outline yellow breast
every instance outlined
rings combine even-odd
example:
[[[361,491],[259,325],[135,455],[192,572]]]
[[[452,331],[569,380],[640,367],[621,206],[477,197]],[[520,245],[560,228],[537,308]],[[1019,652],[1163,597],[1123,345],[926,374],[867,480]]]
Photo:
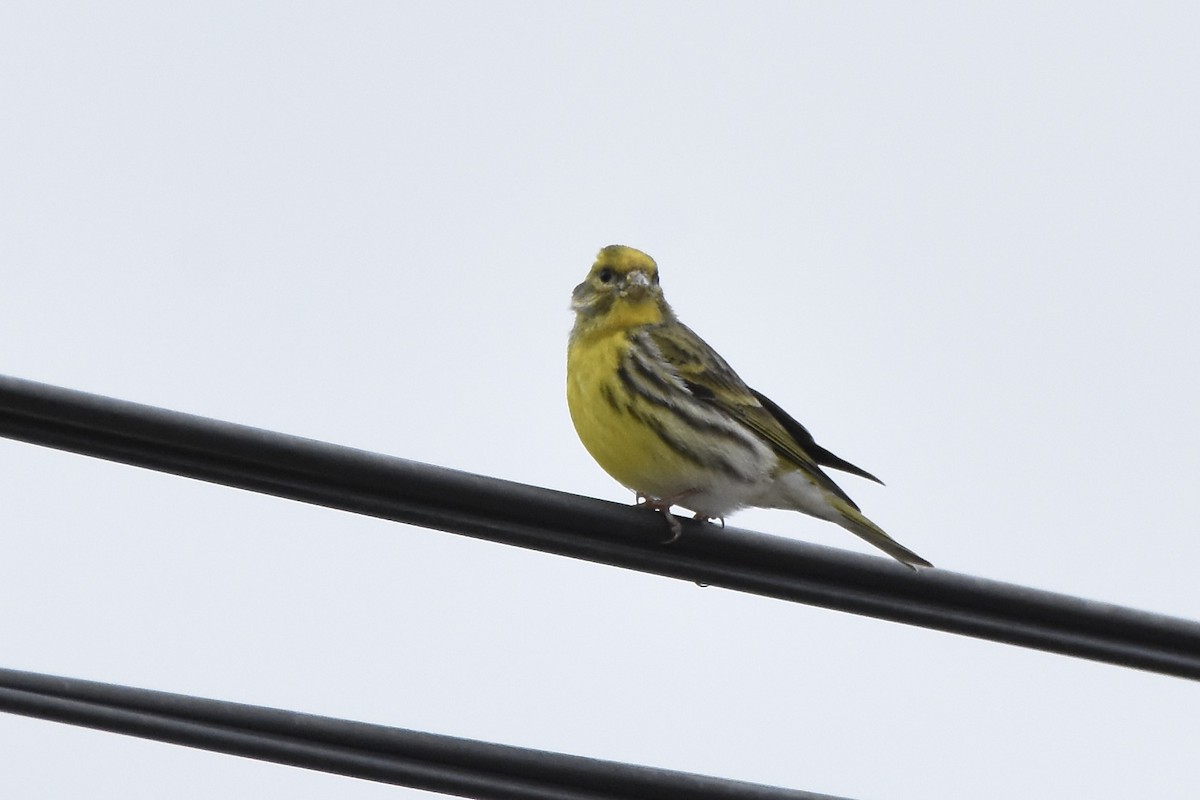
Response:
[[[659,498],[670,497],[693,488],[702,480],[703,470],[668,447],[651,428],[628,410],[632,402],[645,400],[631,398],[617,374],[629,347],[627,330],[609,329],[573,338],[568,349],[567,380],[567,400],[573,423],[585,448],[606,472],[629,489]]]

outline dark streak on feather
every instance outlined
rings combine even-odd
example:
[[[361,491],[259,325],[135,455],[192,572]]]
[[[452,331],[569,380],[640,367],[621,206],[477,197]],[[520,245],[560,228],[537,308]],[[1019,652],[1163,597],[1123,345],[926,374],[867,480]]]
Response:
[[[611,384],[606,383],[601,386],[600,392],[602,397],[606,402],[615,412],[619,414],[623,413],[623,409],[621,405],[618,401],[614,390]]]
[[[645,354],[637,351],[636,345],[629,350],[638,374],[646,377],[664,391],[664,395],[655,395],[633,380],[623,363],[617,372],[630,391],[662,407],[667,408],[676,413],[681,421],[698,433],[715,435],[745,449],[753,449],[746,441],[754,439],[753,435],[748,431],[741,432],[740,423],[730,418],[728,426],[723,426],[697,415],[695,408],[700,401],[692,393],[679,386],[670,383],[654,373],[644,362]],[[707,412],[728,416],[720,409],[709,406],[705,402],[704,407]]]

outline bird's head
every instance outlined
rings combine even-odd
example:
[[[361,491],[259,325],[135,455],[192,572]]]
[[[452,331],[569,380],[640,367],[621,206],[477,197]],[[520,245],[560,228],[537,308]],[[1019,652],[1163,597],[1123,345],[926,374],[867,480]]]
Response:
[[[660,286],[657,265],[649,255],[636,249],[621,245],[610,245],[600,251],[585,280],[573,290],[572,306],[579,322],[598,320],[603,317],[616,326],[650,323],[660,321],[664,315],[669,314]]]

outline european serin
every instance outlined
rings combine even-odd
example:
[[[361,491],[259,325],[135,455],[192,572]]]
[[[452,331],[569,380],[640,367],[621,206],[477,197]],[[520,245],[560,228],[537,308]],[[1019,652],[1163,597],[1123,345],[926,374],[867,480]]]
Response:
[[[572,308],[577,316],[568,347],[567,396],[572,420],[584,446],[606,472],[656,509],[665,513],[677,537],[681,526],[668,512],[672,504],[692,510],[698,518],[719,518],[744,506],[791,509],[837,523],[910,567],[933,565],[898,543],[861,513],[856,505],[820,468],[826,466],[879,482],[877,478],[817,445],[809,432],[767,397],[748,387],[716,352],[677,318],[663,297],[656,263],[647,254],[629,247],[614,245],[601,250],[586,279],[573,291]]]

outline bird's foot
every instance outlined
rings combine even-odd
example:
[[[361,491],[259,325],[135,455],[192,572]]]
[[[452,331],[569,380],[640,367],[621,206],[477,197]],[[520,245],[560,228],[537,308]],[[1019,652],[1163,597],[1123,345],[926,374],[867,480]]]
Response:
[[[671,532],[670,536],[661,543],[663,544],[672,544],[682,536],[682,526],[678,518],[673,515],[670,510],[671,506],[694,494],[697,490],[691,489],[665,498],[654,498],[639,492],[635,493],[637,505],[661,513],[664,517]]]

